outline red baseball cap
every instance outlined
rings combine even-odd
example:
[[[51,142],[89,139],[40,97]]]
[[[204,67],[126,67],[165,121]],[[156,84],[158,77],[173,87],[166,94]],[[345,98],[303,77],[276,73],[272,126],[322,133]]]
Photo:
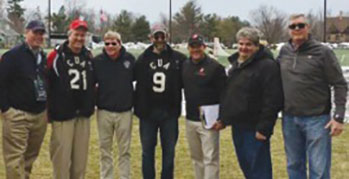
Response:
[[[73,20],[70,25],[69,29],[72,30],[76,30],[78,28],[82,27],[86,29],[87,30],[88,30],[88,26],[87,22],[79,19],[75,19],[77,20]]]

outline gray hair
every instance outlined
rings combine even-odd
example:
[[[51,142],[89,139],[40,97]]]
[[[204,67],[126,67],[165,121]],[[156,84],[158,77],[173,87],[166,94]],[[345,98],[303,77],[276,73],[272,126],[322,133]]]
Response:
[[[111,39],[115,39],[120,42],[123,41],[121,39],[121,35],[117,32],[109,30],[109,31],[106,32],[104,36],[104,40]]]
[[[238,31],[236,35],[236,39],[238,40],[242,38],[246,38],[250,40],[254,45],[259,45],[260,37],[261,34],[259,30],[255,28],[251,27],[244,27],[242,28]]]
[[[300,18],[304,18],[305,22],[305,23],[309,24],[307,17],[304,15],[306,14],[300,13],[296,14],[292,14],[289,19],[289,21],[290,21]]]

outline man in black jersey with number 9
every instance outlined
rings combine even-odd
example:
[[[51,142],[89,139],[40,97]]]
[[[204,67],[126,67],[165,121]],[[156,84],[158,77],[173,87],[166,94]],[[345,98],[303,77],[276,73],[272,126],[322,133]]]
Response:
[[[152,28],[150,38],[153,44],[140,55],[135,65],[135,78],[136,82],[135,101],[135,113],[140,120],[140,136],[142,147],[142,171],[144,179],[155,179],[154,155],[157,142],[158,131],[160,131],[160,135],[162,151],[162,166],[161,179],[173,179],[175,147],[178,137],[178,118],[180,114],[182,94],[181,93],[182,88],[181,73],[182,62],[187,58],[184,55],[174,50],[167,44],[168,34],[165,27],[161,24],[155,24]]]

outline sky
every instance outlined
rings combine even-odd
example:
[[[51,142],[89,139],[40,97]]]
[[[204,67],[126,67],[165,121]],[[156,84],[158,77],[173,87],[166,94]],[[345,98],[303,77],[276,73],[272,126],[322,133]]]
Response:
[[[233,0],[196,0],[197,4],[200,5],[203,13],[215,13],[223,17],[232,16],[238,16],[243,20],[250,20],[250,14],[252,10],[256,9],[261,5],[268,5],[273,6],[279,10],[288,14],[297,13],[308,13],[309,11],[316,12],[323,11],[324,4],[324,0],[239,0],[241,1]],[[160,13],[167,15],[169,14],[169,0],[75,0],[79,2],[84,2],[87,8],[92,8],[98,11],[101,9],[115,15],[124,9],[132,12],[138,15],[145,15],[150,22],[153,23],[160,21]],[[327,0],[328,14],[336,17],[341,11],[349,13],[349,4],[348,0]],[[23,0],[22,5],[27,8],[35,8],[39,6],[41,11],[46,13],[48,8],[48,0]],[[172,0],[172,14],[176,14],[182,6],[190,0]],[[52,12],[57,12],[59,8],[62,4],[73,0],[51,0],[52,8]]]

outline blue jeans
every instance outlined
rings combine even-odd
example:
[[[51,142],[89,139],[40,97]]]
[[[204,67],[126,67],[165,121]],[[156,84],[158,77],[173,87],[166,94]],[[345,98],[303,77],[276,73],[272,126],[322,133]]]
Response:
[[[270,142],[269,138],[265,141],[260,141],[256,139],[256,131],[243,129],[233,126],[232,129],[233,140],[237,157],[241,168],[243,172],[246,179],[272,179],[272,167],[270,151]]]
[[[290,179],[307,179],[307,159],[309,163],[309,179],[330,179],[331,157],[331,141],[330,130],[324,128],[326,124],[330,121],[330,115],[325,115],[306,117],[293,116],[284,114],[282,124],[285,147],[286,154],[287,158],[287,169]]]
[[[147,119],[140,119],[140,136],[142,147],[142,171],[144,179],[155,179],[155,160],[154,156],[155,152],[155,148],[157,144],[158,131],[160,131],[160,136],[162,151],[162,166],[161,179],[172,179],[173,177],[174,166],[175,148],[177,142],[178,136],[178,119],[170,116],[164,111],[159,110],[155,110]]]

